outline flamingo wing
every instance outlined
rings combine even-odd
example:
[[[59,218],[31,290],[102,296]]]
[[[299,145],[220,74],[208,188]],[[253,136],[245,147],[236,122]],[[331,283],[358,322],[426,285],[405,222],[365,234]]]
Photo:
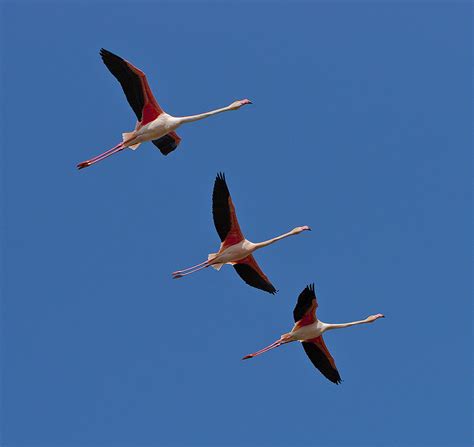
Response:
[[[316,309],[318,305],[314,287],[314,283],[307,286],[300,294],[293,312],[294,320],[298,326],[305,326],[314,323],[316,320]]]
[[[215,180],[212,199],[212,207],[214,224],[222,243],[221,250],[226,247],[233,245],[243,240],[244,238],[238,222],[234,206],[226,183],[225,176],[223,173],[219,173]]]
[[[247,284],[251,286],[273,294],[275,294],[277,291],[271,283],[268,278],[263,272],[258,265],[253,256],[254,255],[250,255],[245,258],[236,262],[233,266],[238,274]]]
[[[322,335],[313,339],[302,342],[302,345],[307,355],[313,364],[327,379],[336,384],[341,383],[341,378],[334,361],[325,344]]]
[[[173,131],[160,138],[152,141],[153,144],[160,150],[163,155],[167,155],[171,152],[176,149],[181,141],[181,138]]]
[[[129,103],[137,117],[138,121],[142,126],[156,119],[163,111],[157,102],[152,93],[144,73],[129,62],[114,54],[109,51],[102,48],[100,52],[103,62],[120,83]]]

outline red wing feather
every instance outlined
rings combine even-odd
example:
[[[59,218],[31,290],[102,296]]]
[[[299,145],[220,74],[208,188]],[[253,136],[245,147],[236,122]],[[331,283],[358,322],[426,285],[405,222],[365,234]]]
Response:
[[[306,353],[313,364],[327,379],[334,383],[338,384],[341,382],[341,378],[334,361],[325,344],[322,336],[320,336],[310,340],[303,341],[302,345]]]
[[[316,338],[311,340],[310,341],[316,344],[323,352],[329,361],[331,365],[334,369],[337,369],[336,366],[335,362],[328,349],[326,345],[322,336],[320,336]]]
[[[231,196],[229,195],[228,199],[228,203],[230,214],[230,229],[226,237],[221,246],[221,250],[228,247],[233,245],[243,240],[244,236],[240,228],[235,209]],[[257,265],[255,261],[255,265]]]
[[[100,52],[103,62],[120,83],[128,101],[138,119],[140,125],[142,126],[156,119],[163,111],[154,97],[144,73],[129,62],[105,49],[101,48]]]
[[[147,124],[157,118],[163,113],[163,109],[162,109],[153,95],[147,80],[145,73],[144,73],[128,61],[125,61],[129,67],[135,74],[139,76],[142,89],[143,97],[143,103],[141,125],[143,126]]]
[[[298,326],[304,326],[309,325],[315,322],[316,321],[316,317],[315,313],[316,307],[315,303],[313,303],[306,313],[298,323]]]
[[[245,258],[236,262],[233,266],[241,278],[249,285],[256,288],[263,290],[272,294],[275,294],[277,291],[271,283],[268,278],[263,272],[258,265],[252,255],[250,255]]]
[[[145,73],[144,73],[132,64],[126,60],[128,66],[135,74],[139,76],[143,95],[144,105],[143,103],[141,125],[143,126],[157,118],[163,111],[156,100],[151,90],[146,77]]]
[[[294,320],[299,327],[308,325],[314,323],[316,320],[316,309],[318,305],[314,287],[314,284],[310,284],[301,292],[298,298],[297,303],[295,307],[293,312]]]
[[[155,140],[152,140],[152,143],[160,150],[163,155],[167,155],[176,149],[181,141],[181,138],[173,131]]]
[[[212,208],[214,223],[222,243],[221,246],[221,250],[242,241],[244,238],[237,219],[235,208],[230,195],[226,182],[225,177],[223,173],[219,173],[215,180],[212,201]]]

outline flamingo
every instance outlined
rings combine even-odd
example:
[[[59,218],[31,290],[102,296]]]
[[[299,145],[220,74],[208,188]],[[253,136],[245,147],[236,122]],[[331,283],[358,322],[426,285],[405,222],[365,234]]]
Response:
[[[288,333],[284,334],[276,341],[270,345],[252,354],[245,356],[242,360],[249,359],[287,343],[296,341],[300,341],[306,353],[313,364],[327,379],[336,384],[341,383],[341,378],[334,361],[325,344],[322,334],[329,330],[344,328],[357,325],[372,323],[380,318],[384,318],[383,314],[372,315],[363,320],[340,324],[331,324],[325,323],[317,319],[316,314],[316,310],[318,304],[314,288],[314,283],[306,287],[300,294],[296,305],[293,312],[295,324],[292,330]]]
[[[135,150],[143,142],[150,141],[160,150],[163,155],[167,155],[178,147],[181,139],[174,131],[183,124],[193,122],[221,113],[238,109],[247,104],[253,104],[250,100],[246,99],[235,101],[228,106],[208,112],[196,115],[180,117],[174,117],[164,112],[154,97],[144,73],[129,62],[103,48],[99,51],[103,62],[120,83],[130,105],[137,117],[138,122],[132,132],[122,133],[123,141],[107,151],[97,156],[78,164],[77,168],[82,169],[103,160],[108,157],[127,148]]]
[[[290,231],[272,239],[257,243],[251,242],[245,238],[240,228],[233,203],[223,173],[219,173],[215,180],[213,192],[213,214],[214,224],[222,243],[217,253],[208,254],[208,260],[189,268],[173,272],[173,278],[178,279],[201,270],[210,266],[219,271],[224,264],[232,265],[238,274],[248,285],[273,294],[277,291],[255,261],[252,253],[258,249],[265,247],[283,239],[312,229],[307,226],[297,227]]]

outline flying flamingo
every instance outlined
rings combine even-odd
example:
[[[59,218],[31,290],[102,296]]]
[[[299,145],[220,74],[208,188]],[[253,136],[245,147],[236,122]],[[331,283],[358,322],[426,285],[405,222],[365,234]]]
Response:
[[[269,240],[258,243],[252,243],[245,238],[240,228],[233,203],[223,173],[217,175],[214,185],[213,196],[213,218],[216,229],[222,242],[218,252],[209,254],[208,260],[189,268],[173,272],[173,278],[177,279],[211,266],[218,271],[225,264],[232,264],[239,276],[249,285],[273,294],[277,292],[275,288],[259,267],[252,254],[256,250],[267,246],[287,237],[295,235],[307,230],[312,230],[307,226],[297,227],[289,232]]]
[[[181,139],[174,131],[183,124],[203,119],[219,113],[236,110],[247,104],[251,104],[251,100],[245,99],[236,101],[226,107],[196,115],[180,117],[174,117],[164,112],[154,97],[144,73],[127,61],[105,49],[101,49],[100,54],[104,63],[120,83],[128,101],[138,120],[134,131],[122,133],[123,141],[109,150],[93,158],[78,164],[76,168],[81,169],[92,165],[128,147],[134,150],[143,142],[150,141],[161,151],[163,155],[167,155],[178,147]]]
[[[384,315],[380,314],[372,315],[363,320],[340,324],[331,324],[325,323],[317,319],[316,314],[316,309],[318,305],[314,289],[314,284],[307,286],[300,294],[296,305],[293,312],[295,324],[292,330],[288,333],[282,335],[279,340],[264,348],[252,354],[243,357],[243,360],[252,358],[263,353],[287,343],[298,341],[302,343],[303,348],[313,364],[327,379],[336,384],[341,383],[341,378],[337,369],[333,358],[327,348],[321,335],[329,330],[344,328],[356,325],[371,323],[380,318],[384,318]]]

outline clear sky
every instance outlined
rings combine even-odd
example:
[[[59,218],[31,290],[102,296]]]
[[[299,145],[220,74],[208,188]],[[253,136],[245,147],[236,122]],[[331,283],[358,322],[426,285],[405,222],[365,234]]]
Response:
[[[471,190],[471,7],[469,2],[351,2],[172,2],[4,2],[2,6],[2,132],[3,214],[2,387],[1,444],[9,447],[194,446],[467,446],[471,439]],[[143,68],[162,108],[175,115],[197,114],[248,96],[255,105],[180,129],[181,147],[166,158],[151,144],[143,144],[137,152],[125,151],[94,167],[78,172],[74,165],[112,146],[136,123],[120,87],[98,57],[102,46]],[[314,229],[259,252],[255,258],[280,292],[274,296],[246,286],[229,266],[218,273],[209,269],[176,282],[170,272],[199,262],[220,246],[211,215],[211,188],[217,171],[224,171],[245,234],[252,241],[267,239],[302,224]],[[266,345],[290,329],[296,296],[309,282],[316,282],[320,319],[329,322],[351,321],[382,311],[388,317],[371,325],[329,333],[324,337],[344,380],[340,386],[330,383],[313,368],[299,344],[292,344],[245,363],[241,357]]]

